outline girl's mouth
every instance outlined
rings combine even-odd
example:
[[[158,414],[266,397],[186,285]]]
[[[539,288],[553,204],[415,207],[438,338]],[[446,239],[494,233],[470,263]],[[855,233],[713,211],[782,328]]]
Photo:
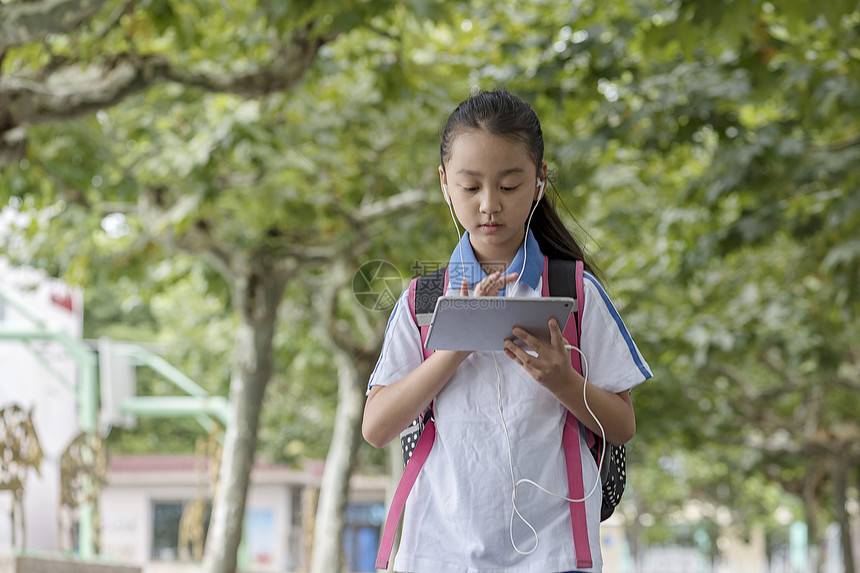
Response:
[[[481,230],[487,233],[492,233],[496,232],[502,228],[502,224],[494,222],[489,222],[480,225]]]

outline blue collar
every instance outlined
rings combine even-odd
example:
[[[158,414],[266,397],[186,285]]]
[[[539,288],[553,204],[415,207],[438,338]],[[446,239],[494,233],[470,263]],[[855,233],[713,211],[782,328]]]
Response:
[[[459,286],[465,276],[470,288],[488,276],[484,271],[475,256],[469,240],[469,234],[467,230],[451,256],[449,262],[449,281],[452,286],[452,294],[459,291]],[[520,272],[525,257],[526,265],[521,277],[520,282],[528,284],[532,289],[537,290],[543,272],[544,258],[537,241],[530,229],[524,245],[521,245],[515,257],[505,273]],[[503,288],[499,294],[503,296],[505,293]],[[528,253],[526,258],[526,248]]]

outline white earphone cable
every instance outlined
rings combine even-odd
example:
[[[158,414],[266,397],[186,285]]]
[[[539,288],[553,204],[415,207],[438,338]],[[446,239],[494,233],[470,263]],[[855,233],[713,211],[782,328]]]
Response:
[[[463,273],[463,278],[466,278],[466,267],[464,261],[462,250],[462,236],[454,212],[450,195],[448,195],[448,190],[447,185],[443,185],[447,204],[458,235],[458,247],[461,263],[461,269]]]
[[[495,352],[491,352],[497,374],[498,394],[498,409],[508,449],[508,455],[512,486],[512,508],[509,531],[513,548],[521,555],[530,555],[537,550],[539,543],[539,535],[535,528],[520,512],[517,505],[517,488],[525,484],[531,485],[551,496],[573,503],[579,503],[584,502],[594,494],[600,483],[600,477],[606,450],[605,442],[598,462],[596,479],[589,493],[581,499],[574,499],[548,490],[531,479],[523,478],[517,480],[515,475],[512,444],[503,411],[501,373],[496,359]],[[519,549],[514,538],[513,527],[515,514],[530,529],[535,539],[535,545],[528,551],[523,551]],[[567,344],[564,347],[569,350],[575,350],[581,355],[584,382],[583,387],[583,401],[587,410],[594,420],[600,430],[600,435],[605,436],[604,428],[588,403],[586,391],[588,384],[588,365],[586,357],[580,348]],[[514,292],[521,278],[526,266],[528,250],[526,244],[531,221],[539,201],[543,195],[543,188],[540,195],[532,208],[527,221],[523,243],[524,257],[520,273],[510,289],[506,289],[509,296]],[[447,185],[443,185],[450,213],[458,235],[458,246],[464,279],[467,273],[462,251],[462,237],[447,190]]]
[[[494,352],[491,352],[496,369],[498,386],[498,408],[508,448],[509,461],[512,483],[512,509],[509,530],[512,546],[520,555],[529,555],[535,552],[539,545],[539,535],[534,527],[520,512],[517,505],[517,489],[520,485],[529,484],[549,495],[569,502],[578,503],[584,502],[594,494],[600,483],[600,477],[606,449],[605,443],[598,463],[596,479],[589,493],[580,499],[576,499],[552,492],[532,480],[526,478],[516,479],[514,470],[512,445],[503,411],[501,389],[501,376]],[[513,529],[515,514],[531,530],[535,540],[534,546],[528,551],[523,551],[518,547],[514,538]],[[584,383],[583,384],[583,399],[585,407],[600,429],[600,435],[605,436],[604,428],[588,403],[586,392],[588,381],[588,369],[587,360],[581,349],[566,343],[565,348],[569,350],[576,350],[582,358]]]
[[[521,270],[512,287],[506,290],[507,293],[513,293],[519,283],[525,268],[528,250],[527,245],[528,234],[532,218],[537,208],[538,203],[543,195],[543,188],[540,195],[532,208],[531,212],[527,221],[523,243],[524,258]]]

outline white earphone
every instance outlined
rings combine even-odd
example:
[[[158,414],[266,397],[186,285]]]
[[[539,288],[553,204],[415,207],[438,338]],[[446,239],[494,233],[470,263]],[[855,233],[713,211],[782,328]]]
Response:
[[[449,206],[451,205],[451,201],[450,197],[448,193],[448,189],[447,184],[442,184],[443,194],[444,197],[446,202]]]

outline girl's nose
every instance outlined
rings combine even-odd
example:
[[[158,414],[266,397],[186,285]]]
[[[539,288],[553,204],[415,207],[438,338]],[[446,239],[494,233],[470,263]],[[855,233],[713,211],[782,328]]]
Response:
[[[500,211],[501,205],[499,198],[490,188],[481,192],[480,211],[486,214],[491,214]]]

